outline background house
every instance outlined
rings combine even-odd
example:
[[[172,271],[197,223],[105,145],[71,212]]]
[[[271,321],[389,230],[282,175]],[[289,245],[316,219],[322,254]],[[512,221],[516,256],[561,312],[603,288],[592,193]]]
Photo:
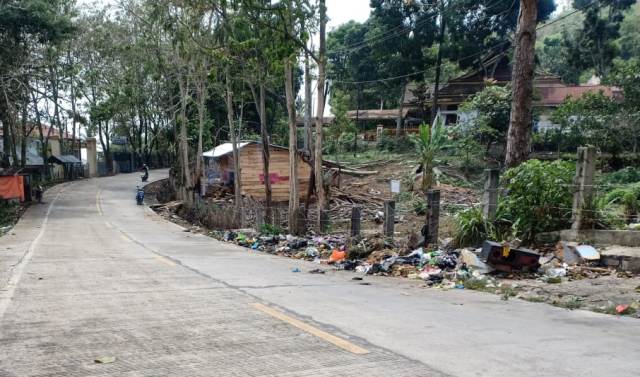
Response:
[[[42,159],[42,143],[39,128],[33,125],[29,125],[31,132],[28,134],[26,142],[26,170],[33,171],[43,172],[47,165],[50,169],[50,174],[54,180],[60,180],[65,179],[65,170],[62,164],[50,165]],[[63,156],[62,152],[61,137],[59,131],[53,127],[46,125],[42,125],[42,132],[44,138],[48,138],[49,156],[55,156],[59,159]],[[64,136],[65,145],[71,149],[64,152],[67,157],[71,156],[80,161],[80,148],[86,145],[77,134],[74,140],[72,135],[67,132]],[[4,136],[2,127],[0,130],[0,154],[6,153],[9,157],[10,162],[13,163],[11,152],[3,150],[3,140]],[[19,160],[21,157],[21,144],[16,142],[16,153]]]
[[[501,54],[482,62],[478,69],[450,80],[441,86],[438,95],[438,113],[444,117],[446,124],[455,124],[473,119],[474,115],[460,111],[460,106],[467,100],[490,85],[506,85],[511,82],[512,67],[507,56]],[[567,97],[577,99],[587,93],[596,93],[601,91],[606,95],[613,98],[620,98],[623,94],[619,88],[602,85],[595,81],[584,85],[568,85],[563,83],[560,77],[552,75],[537,73],[534,79],[534,106],[539,116],[533,128],[539,132],[558,127],[550,121],[553,111],[564,102]],[[433,106],[433,97],[434,87],[427,88],[425,93],[416,92],[421,88],[415,81],[406,85],[404,106],[409,109],[407,114],[411,116],[426,108]],[[424,104],[420,98],[427,98]]]

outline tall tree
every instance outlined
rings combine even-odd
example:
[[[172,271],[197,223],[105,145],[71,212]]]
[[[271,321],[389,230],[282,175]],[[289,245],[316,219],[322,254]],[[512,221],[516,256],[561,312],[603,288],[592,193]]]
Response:
[[[328,209],[328,201],[324,176],[322,168],[323,164],[323,154],[322,156],[323,140],[324,110],[326,99],[326,67],[327,63],[326,44],[326,36],[327,10],[325,0],[319,0],[319,47],[317,60],[318,68],[317,91],[317,100],[315,126],[315,131],[316,135],[315,142],[314,165],[315,181],[318,210],[318,229],[324,229],[322,222],[326,220],[323,212]]]
[[[620,36],[620,28],[626,12],[637,0],[573,0],[573,6],[577,9],[581,9],[585,16],[582,28],[578,31],[573,40],[566,39],[573,45],[572,61],[582,69],[593,69],[598,76],[605,76],[612,66],[613,59],[619,54],[619,48],[616,41]]]
[[[520,0],[520,10],[515,38],[515,46],[512,79],[513,94],[509,127],[507,141],[505,165],[509,167],[514,167],[525,161],[529,154],[531,125],[532,121],[533,82],[535,62],[534,61],[536,36],[537,14],[537,0]]]
[[[31,75],[35,74],[33,62],[35,60],[34,49],[44,46],[56,46],[70,36],[74,29],[71,19],[63,13],[64,0],[49,1],[35,0],[7,0],[0,2],[0,56],[0,119],[3,129],[3,148],[4,152],[0,158],[0,167],[9,165],[9,152],[13,155],[14,164],[17,164],[16,143],[18,139],[16,121],[20,112],[20,106],[26,104],[27,87],[32,79]]]

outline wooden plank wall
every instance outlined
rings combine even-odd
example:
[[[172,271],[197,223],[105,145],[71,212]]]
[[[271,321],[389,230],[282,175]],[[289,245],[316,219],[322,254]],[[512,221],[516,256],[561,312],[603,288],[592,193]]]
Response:
[[[241,149],[240,154],[241,177],[243,193],[258,200],[265,200],[264,185],[259,178],[263,173],[263,168],[261,146],[258,144],[250,144]],[[280,202],[287,202],[289,195],[289,151],[277,148],[270,148],[270,173],[272,176],[272,195],[273,201]],[[305,198],[308,190],[311,167],[298,156],[298,177],[300,198]]]

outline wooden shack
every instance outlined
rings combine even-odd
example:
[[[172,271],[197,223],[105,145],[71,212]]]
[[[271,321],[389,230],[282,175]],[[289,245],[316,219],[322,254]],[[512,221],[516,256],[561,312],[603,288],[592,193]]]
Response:
[[[257,200],[265,200],[264,180],[262,154],[262,144],[257,142],[238,142],[242,190],[243,194]],[[203,153],[205,164],[205,177],[208,184],[220,184],[232,187],[235,177],[232,148],[231,143],[224,143],[209,151]],[[270,145],[270,155],[269,172],[272,189],[272,200],[276,202],[287,202],[289,197],[289,152],[288,148],[274,145]],[[310,180],[311,166],[299,152],[297,159],[297,166],[300,198],[306,197]]]

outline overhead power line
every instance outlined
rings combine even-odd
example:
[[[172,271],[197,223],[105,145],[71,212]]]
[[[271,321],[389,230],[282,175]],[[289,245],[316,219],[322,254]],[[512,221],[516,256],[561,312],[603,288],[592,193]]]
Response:
[[[348,85],[363,84],[367,84],[391,81],[395,80],[419,75],[427,72],[430,69],[426,69],[406,74],[384,78],[371,80],[355,81],[342,81],[330,80],[335,84],[344,84]],[[535,30],[540,30],[559,22],[571,16],[596,4],[593,0],[592,2],[574,10],[543,25],[538,26]],[[493,51],[499,47],[506,45],[511,41],[504,41],[498,43],[495,45],[488,48],[488,50],[482,51],[462,57],[454,62],[458,63],[469,58],[484,54],[490,51]]]
[[[344,53],[349,54],[370,46],[377,44],[404,34],[406,32],[410,32],[422,26],[428,22],[431,21],[441,15],[449,14],[449,12],[437,13],[415,23],[415,25],[399,25],[379,35],[374,36],[341,48],[331,51],[331,53]],[[503,0],[497,0],[485,8],[485,10],[491,9],[501,4]],[[507,10],[496,15],[491,15],[491,17],[500,16],[510,11],[517,0],[513,0],[512,6]]]

